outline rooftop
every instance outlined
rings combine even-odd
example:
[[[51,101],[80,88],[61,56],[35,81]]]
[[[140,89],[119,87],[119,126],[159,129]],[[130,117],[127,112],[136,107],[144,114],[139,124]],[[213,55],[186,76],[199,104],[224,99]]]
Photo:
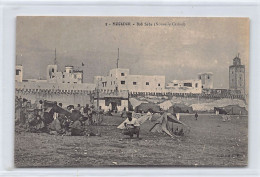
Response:
[[[83,73],[83,70],[73,70],[74,73]]]
[[[198,73],[198,75],[203,75],[208,74],[213,75],[213,73],[211,72],[205,72],[201,73]]]

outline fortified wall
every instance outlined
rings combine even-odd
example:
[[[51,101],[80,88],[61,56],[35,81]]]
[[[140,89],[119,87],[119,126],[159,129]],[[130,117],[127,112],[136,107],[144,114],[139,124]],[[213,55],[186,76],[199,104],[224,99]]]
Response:
[[[29,100],[33,103],[39,100],[45,100],[61,102],[64,106],[81,104],[82,105],[89,104],[93,103],[93,96],[96,91],[96,85],[87,83],[78,84],[56,83],[27,82],[16,82],[15,95],[19,97],[25,98]],[[128,97],[149,96],[167,96],[169,100],[173,97],[179,97],[184,99],[188,98],[209,99],[220,99],[224,98],[233,99],[238,99],[245,100],[245,97],[239,92],[234,90],[224,89],[204,89],[202,93],[176,93],[165,90],[161,92],[128,92]],[[108,94],[114,91],[111,91],[102,89],[98,89],[100,93]]]
[[[24,82],[16,82],[16,84],[15,95],[19,97],[25,98],[29,100],[33,103],[36,101],[40,100],[44,100],[55,101],[63,103],[64,106],[71,105],[82,104],[80,105],[90,104],[91,102],[91,96],[95,91],[95,84],[91,84],[85,83],[81,84],[77,84],[55,83],[46,83]]]

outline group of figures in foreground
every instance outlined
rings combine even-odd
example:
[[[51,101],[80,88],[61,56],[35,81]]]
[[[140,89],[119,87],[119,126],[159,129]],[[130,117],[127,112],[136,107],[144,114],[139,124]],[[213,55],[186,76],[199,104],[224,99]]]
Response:
[[[89,106],[87,103],[86,106],[81,106],[78,104],[75,108],[72,104],[63,109],[62,103],[53,102],[45,100],[41,100],[37,103],[32,104],[29,100],[16,97],[15,106],[16,110],[15,121],[16,127],[16,131],[20,132],[21,131],[41,133],[41,132],[48,133],[53,135],[82,136],[101,136],[101,132],[98,132],[96,126],[101,124],[105,115],[112,116],[111,111],[104,113],[104,111],[100,109],[96,109],[94,105]],[[138,115],[134,112],[130,112],[125,109],[121,112],[115,115],[121,116],[124,120],[117,128],[122,130],[122,134],[130,136],[131,139],[135,133],[139,140],[140,126],[141,124],[147,121],[151,121],[154,114],[156,114],[158,118],[152,127],[150,131],[154,131],[161,132],[165,133],[172,137],[177,136],[183,136],[184,134],[183,128],[169,128],[169,125],[173,125],[173,123],[182,124],[180,125],[186,126],[183,122],[179,121],[175,114],[164,112],[154,113],[153,110],[150,110],[146,113],[138,114]]]

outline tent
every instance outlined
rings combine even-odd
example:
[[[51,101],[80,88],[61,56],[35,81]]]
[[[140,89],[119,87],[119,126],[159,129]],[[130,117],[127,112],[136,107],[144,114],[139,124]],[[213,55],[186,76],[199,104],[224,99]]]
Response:
[[[182,104],[178,103],[180,104],[175,104],[169,108],[168,112],[173,113],[171,114],[178,113],[193,113],[193,110],[191,106],[188,106],[184,104]]]
[[[47,125],[53,122],[53,116],[54,112],[56,112],[69,118],[71,117],[72,113],[69,111],[55,104],[57,103],[54,102],[45,100],[44,102],[44,106],[45,110],[43,114],[43,120],[46,126]]]
[[[157,121],[154,125],[150,130],[150,132],[154,132],[165,133],[173,138],[174,134],[183,135],[178,133],[184,133],[184,131],[189,130],[188,126],[182,122],[176,119],[172,114],[168,113],[164,113]]]
[[[82,116],[79,110],[73,110],[71,114],[70,119],[73,121],[80,120],[78,119]]]
[[[182,128],[182,132],[185,133],[190,130],[189,129],[188,126],[182,122],[176,119],[172,114],[168,113],[165,113],[159,117],[154,124],[152,121],[148,121],[146,120],[150,120],[152,115],[149,115],[147,114],[139,118],[138,121],[141,127],[141,131],[143,131],[142,127],[143,128],[148,126],[149,127],[148,131],[151,132],[155,133],[156,132],[161,133],[165,133],[170,136],[172,137],[176,135],[173,134],[176,134],[176,130],[178,131],[177,133],[179,133]],[[124,124],[126,120],[125,120],[116,128],[121,129],[125,129],[125,128]]]
[[[132,105],[133,109],[134,109],[142,103],[148,103],[145,101],[141,101],[135,98],[129,98],[130,105]]]
[[[50,127],[49,127],[51,130],[59,132],[61,129],[62,128],[61,125],[60,121],[58,119],[54,119],[50,125]]]
[[[153,115],[149,115],[145,114],[147,115],[142,116],[137,119],[139,124],[141,125],[142,124],[147,120],[152,118],[150,117]],[[126,118],[125,121],[124,121],[116,128],[121,129],[125,129],[124,123],[125,123],[128,118]]]
[[[160,108],[164,110],[168,110],[172,105],[171,101],[170,100],[166,100],[168,101],[165,101],[159,104]]]
[[[154,122],[158,120],[161,116],[161,114],[159,113],[154,113],[152,116],[151,121]]]
[[[54,102],[53,101],[49,101],[45,100],[44,103],[44,107],[48,109],[49,111],[47,112],[51,112],[51,110],[55,111],[54,110],[60,114],[65,114],[63,115],[70,116],[71,114],[71,112],[59,106]]]
[[[139,113],[143,111],[146,112],[148,112],[149,109],[153,111],[154,112],[160,112],[160,108],[157,104],[153,103],[141,103],[140,105],[135,108],[135,112],[139,112]]]
[[[218,110],[219,114],[237,115],[248,115],[248,111],[244,108],[246,107],[241,107],[238,105],[227,105],[229,106],[221,107],[214,107],[214,112],[217,112]]]

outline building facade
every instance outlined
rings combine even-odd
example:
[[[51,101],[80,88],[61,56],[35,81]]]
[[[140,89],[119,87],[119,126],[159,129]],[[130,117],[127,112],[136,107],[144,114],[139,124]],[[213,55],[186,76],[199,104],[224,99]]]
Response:
[[[113,69],[109,72],[108,76],[95,76],[94,78],[94,82],[98,88],[102,90],[115,91],[120,91],[139,92],[161,92],[165,90],[165,76],[153,75],[154,76],[140,75],[130,75],[129,73],[129,69],[118,68],[114,69]]]
[[[234,90],[240,90],[241,92],[241,94],[245,94],[245,65],[242,65],[241,63],[241,59],[237,55],[233,60],[233,65],[229,66],[229,89]]]
[[[113,91],[115,92],[105,93],[99,93],[99,95],[98,96],[96,92],[94,98],[94,105],[95,107],[99,107],[106,112],[107,111],[119,111],[119,112],[124,110],[128,111],[129,99],[128,92],[126,91]]]
[[[61,83],[78,84],[82,84],[83,82],[83,71],[78,70],[74,70],[74,67],[72,66],[65,66],[65,71],[63,72],[59,72],[57,68],[57,65],[48,65],[47,68],[47,82],[50,83]]]
[[[172,93],[198,93],[196,94],[202,93],[202,81],[200,80],[173,80],[166,85],[166,89]]]
[[[22,82],[23,80],[23,66],[21,65],[16,65],[15,72],[15,81],[18,82]]]
[[[205,73],[199,73],[198,75],[198,79],[201,80],[202,88],[205,89],[213,89],[213,73],[209,72]]]

